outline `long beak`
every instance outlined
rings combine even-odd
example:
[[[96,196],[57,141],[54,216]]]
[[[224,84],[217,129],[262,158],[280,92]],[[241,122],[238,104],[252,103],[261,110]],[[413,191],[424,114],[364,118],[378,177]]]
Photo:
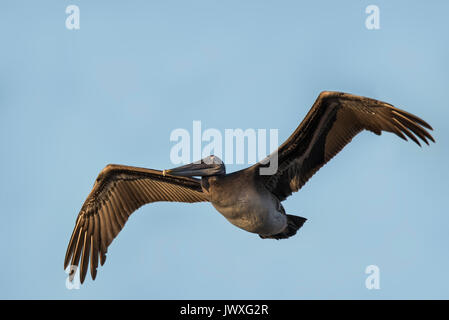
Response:
[[[165,170],[163,170],[163,175],[165,176],[167,174],[181,176],[185,176],[189,177],[196,176],[205,176],[210,174],[210,166],[204,163],[193,163],[185,165],[176,168]]]

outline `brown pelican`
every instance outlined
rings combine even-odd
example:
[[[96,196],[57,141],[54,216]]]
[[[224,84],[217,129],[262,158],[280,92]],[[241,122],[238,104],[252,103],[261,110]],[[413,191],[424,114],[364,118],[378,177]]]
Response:
[[[322,92],[317,99],[305,118],[289,138],[272,154],[262,161],[248,168],[226,175],[224,164],[217,157],[211,156],[195,163],[164,171],[118,165],[108,165],[100,172],[89,195],[80,210],[67,250],[64,262],[64,270],[70,264],[77,267],[80,263],[80,282],[84,281],[90,260],[91,277],[95,279],[99,260],[102,266],[104,264],[108,247],[124,226],[130,215],[144,204],[160,201],[193,202],[209,202],[230,222],[241,229],[257,234],[262,238],[283,239],[294,235],[307,219],[286,213],[281,202],[298,190],[323,166],[333,157],[361,131],[367,130],[379,135],[384,131],[392,132],[404,140],[408,137],[419,145],[418,137],[428,145],[428,140],[435,142],[432,137],[424,128],[432,130],[431,126],[420,118],[384,102],[351,94],[335,92]],[[268,166],[277,156],[278,170],[270,175],[260,175],[260,169]],[[71,274],[72,280],[74,275],[73,268]]]

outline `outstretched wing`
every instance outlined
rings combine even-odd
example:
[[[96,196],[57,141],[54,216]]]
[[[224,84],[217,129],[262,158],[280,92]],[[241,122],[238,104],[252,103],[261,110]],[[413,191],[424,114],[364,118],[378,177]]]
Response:
[[[107,248],[124,226],[129,216],[142,205],[156,201],[196,202],[209,201],[202,191],[200,180],[186,177],[177,177],[169,175],[163,175],[162,171],[119,165],[107,165],[97,177],[94,187],[84,203],[77,218],[76,223],[67,250],[64,262],[64,269],[70,264],[77,267],[81,258],[80,269],[80,276],[81,284],[84,280],[87,272],[89,260],[92,279],[95,279],[98,265],[98,258],[102,266],[106,259]]]
[[[383,131],[392,132],[404,140],[408,137],[421,146],[418,137],[428,145],[428,140],[435,142],[433,138],[424,128],[432,130],[431,126],[418,117],[397,108],[387,103],[372,99],[345,93],[325,91],[321,93],[305,118],[290,137],[280,146],[278,150],[263,161],[256,164],[251,168],[257,170],[261,167],[265,167],[272,157],[278,156],[278,171],[272,175],[258,175],[257,179],[261,180],[266,187],[282,201],[294,192],[298,191],[315,173],[341,150],[361,131],[368,130],[378,135]]]

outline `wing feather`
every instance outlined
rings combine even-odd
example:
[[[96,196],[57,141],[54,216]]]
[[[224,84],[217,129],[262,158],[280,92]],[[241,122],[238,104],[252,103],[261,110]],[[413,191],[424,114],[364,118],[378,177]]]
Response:
[[[316,172],[339,152],[361,131],[367,130],[379,135],[384,131],[391,132],[405,140],[409,138],[420,146],[419,138],[427,144],[429,140],[435,143],[434,139],[426,129],[432,130],[431,126],[419,117],[381,101],[345,93],[324,91],[320,94],[308,114],[295,131],[272,155],[250,168],[268,189],[282,201],[294,192],[298,191]],[[269,166],[271,157],[278,157],[278,170],[272,175],[259,175],[258,169]]]
[[[107,165],[99,175],[91,192],[82,207],[76,221],[68,246],[64,261],[64,269],[70,264],[74,266],[80,265],[80,276],[81,284],[85,279],[90,262],[90,267],[92,279],[96,277],[99,258],[101,266],[105,263],[108,246],[123,228],[130,215],[141,206],[148,203],[160,201],[195,202],[208,201],[207,195],[202,192],[200,180],[186,177],[177,177],[169,175],[164,176],[161,171],[117,165]]]

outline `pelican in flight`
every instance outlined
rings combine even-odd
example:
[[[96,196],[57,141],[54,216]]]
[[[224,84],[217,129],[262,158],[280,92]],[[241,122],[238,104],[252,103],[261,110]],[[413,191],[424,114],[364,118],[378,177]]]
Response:
[[[281,203],[294,192],[298,191],[318,170],[330,160],[361,131],[367,130],[379,135],[384,131],[392,132],[406,141],[408,137],[420,146],[419,138],[428,145],[428,140],[436,142],[425,128],[432,130],[430,125],[418,117],[384,102],[346,93],[324,91],[320,94],[305,118],[293,133],[278,149],[264,160],[243,170],[227,174],[223,162],[213,155],[194,163],[164,171],[120,165],[107,165],[99,174],[90,193],[84,203],[78,215],[72,235],[69,242],[64,261],[64,270],[69,266],[80,266],[80,282],[84,282],[90,262],[90,269],[92,280],[96,278],[98,264],[104,265],[108,247],[124,226],[130,215],[140,207],[149,203],[161,201],[188,202],[209,202],[232,224],[246,231],[257,234],[264,239],[284,239],[293,236],[304,223],[306,218],[287,214]],[[277,157],[277,170],[271,175],[261,174],[261,169],[267,167]],[[77,267],[73,267],[70,275],[72,280]]]

